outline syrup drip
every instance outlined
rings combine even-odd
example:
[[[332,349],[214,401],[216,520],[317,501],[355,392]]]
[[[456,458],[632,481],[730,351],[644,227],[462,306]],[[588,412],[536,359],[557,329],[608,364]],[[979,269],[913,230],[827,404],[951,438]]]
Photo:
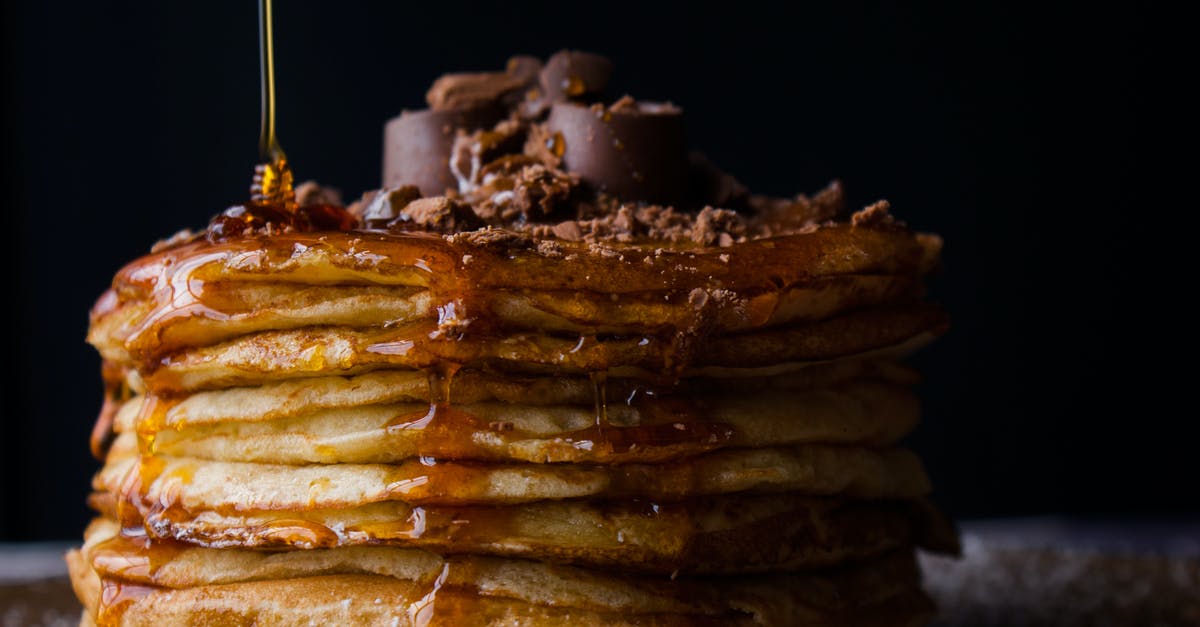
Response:
[[[116,437],[116,433],[113,428],[115,417],[120,408],[132,397],[132,393],[127,384],[125,378],[126,368],[106,360],[102,364],[102,377],[105,387],[103,404],[93,428],[90,439],[90,449],[96,460],[103,461]]]
[[[589,373],[589,378],[592,384],[595,409],[595,427],[598,433],[602,434],[609,424],[608,417],[607,384],[607,371],[596,371]]]
[[[430,591],[417,601],[410,603],[407,613],[413,627],[426,627],[433,624],[435,616],[435,605],[437,597],[449,574],[450,564],[447,562],[432,583]]]
[[[260,77],[262,96],[262,115],[259,148],[260,163],[256,165],[250,191],[252,201],[262,204],[277,206],[287,211],[294,211],[296,207],[292,173],[286,155],[279,144],[275,129],[275,115],[276,103],[273,49],[272,0],[260,0],[259,7],[260,37]]]
[[[130,605],[162,589],[161,588],[136,584],[105,578],[101,580],[101,595],[96,620],[97,627],[107,627],[119,625],[122,617]]]
[[[130,582],[153,585],[158,571],[187,549],[186,545],[168,540],[151,541],[142,528],[134,528],[125,531],[97,545],[91,554],[92,564],[99,571],[109,576]]]

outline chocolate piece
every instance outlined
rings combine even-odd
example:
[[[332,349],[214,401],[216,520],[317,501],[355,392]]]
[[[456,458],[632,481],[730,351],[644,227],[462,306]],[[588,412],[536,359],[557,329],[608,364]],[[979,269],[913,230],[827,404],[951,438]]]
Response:
[[[459,193],[468,193],[479,185],[482,166],[503,154],[518,152],[524,143],[525,129],[517,120],[509,119],[501,122],[489,130],[479,130],[472,133],[459,133],[456,137],[451,150],[450,163],[451,172],[458,183]]]
[[[466,199],[472,203],[476,214],[489,224],[506,225],[512,223],[523,224],[542,220],[570,205],[571,197],[579,182],[577,177],[545,166],[523,155],[507,155],[485,166],[482,179],[487,182],[466,195]]]
[[[483,73],[460,73],[443,75],[436,80],[426,94],[426,101],[433,110],[445,110],[468,109],[495,106],[508,94],[521,91],[528,83],[527,79],[504,72],[487,72]]]
[[[722,247],[732,246],[735,241],[734,237],[744,234],[745,227],[737,213],[726,209],[716,209],[710,206],[706,206],[697,215],[692,231],[691,239],[698,244],[706,246],[716,245]]]
[[[645,103],[617,108],[587,107],[569,103],[555,103],[545,127],[561,142],[563,166],[599,190],[624,199],[669,204],[681,202],[686,194],[688,171],[682,110],[670,104]]]
[[[398,217],[403,209],[421,196],[420,191],[414,186],[408,185],[397,188],[381,190],[375,194],[362,212],[361,218],[368,228],[383,228]]]
[[[343,202],[340,191],[334,188],[322,186],[314,181],[305,181],[295,187],[294,193],[297,205],[301,207],[312,205],[323,205],[342,206]]]
[[[479,228],[484,224],[475,214],[469,204],[442,196],[412,200],[400,213],[398,217],[388,226],[405,231],[408,223],[419,227],[423,230],[431,230],[446,233],[451,233]]]
[[[472,130],[491,127],[503,116],[498,108],[485,107],[472,109],[406,111],[386,124],[383,163],[383,186],[390,188],[415,184],[426,197],[440,195],[458,185],[449,167],[449,160],[457,129]]]
[[[540,83],[544,97],[553,102],[557,102],[570,99],[591,100],[602,95],[612,73],[613,63],[606,58],[596,54],[577,51],[562,50],[551,56],[540,74]]]
[[[880,200],[854,213],[851,217],[852,228],[862,228],[886,231],[904,230],[906,227],[905,223],[896,220],[890,213],[890,203],[885,200]]]

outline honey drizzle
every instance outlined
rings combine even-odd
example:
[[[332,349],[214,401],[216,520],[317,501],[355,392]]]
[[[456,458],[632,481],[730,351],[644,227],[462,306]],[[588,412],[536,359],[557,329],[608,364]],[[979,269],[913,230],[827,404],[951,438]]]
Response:
[[[609,426],[608,415],[607,386],[607,371],[595,371],[589,373],[589,379],[592,383],[595,411],[595,421],[594,425],[597,432],[602,437],[605,430]]]
[[[102,363],[101,373],[104,384],[104,394],[103,403],[90,437],[90,449],[96,460],[104,460],[116,436],[114,425],[116,415],[120,409],[133,395],[126,381],[127,368],[105,359]]]
[[[121,623],[121,619],[129,606],[162,589],[157,587],[131,583],[125,581],[106,578],[101,578],[101,594],[97,610],[96,623],[97,627],[114,627]]]
[[[450,570],[450,562],[445,562],[440,572],[435,578],[431,585],[431,589],[420,599],[409,604],[406,612],[413,627],[426,627],[434,624],[437,598],[438,594],[448,577]]]
[[[292,173],[286,155],[279,144],[275,129],[276,96],[275,91],[275,75],[273,53],[273,27],[272,0],[259,0],[260,42],[260,78],[262,97],[262,114],[259,147],[260,164],[256,165],[250,192],[252,201],[277,206],[293,211],[296,207]]]

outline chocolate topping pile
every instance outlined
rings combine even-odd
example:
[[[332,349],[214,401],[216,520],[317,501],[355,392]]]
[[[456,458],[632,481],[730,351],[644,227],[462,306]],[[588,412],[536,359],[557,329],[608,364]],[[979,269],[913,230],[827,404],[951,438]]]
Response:
[[[330,226],[395,231],[428,231],[451,235],[498,229],[527,239],[601,242],[663,242],[725,247],[744,240],[803,231],[833,219],[843,212],[843,194],[837,181],[813,197],[773,198],[749,194],[745,188],[698,153],[687,153],[682,109],[670,103],[640,102],[627,95],[608,100],[613,63],[597,54],[563,50],[543,62],[527,55],[511,58],[504,71],[448,74],[437,79],[425,96],[429,109],[405,111],[385,125],[383,189],[368,192],[349,206],[343,220],[316,208],[340,204],[338,196],[315,186],[297,188],[299,210],[290,222],[274,215],[272,207],[237,206],[216,217],[208,230],[209,239],[276,230],[312,230]],[[854,219],[863,226],[891,224],[885,205],[868,208],[872,216]]]

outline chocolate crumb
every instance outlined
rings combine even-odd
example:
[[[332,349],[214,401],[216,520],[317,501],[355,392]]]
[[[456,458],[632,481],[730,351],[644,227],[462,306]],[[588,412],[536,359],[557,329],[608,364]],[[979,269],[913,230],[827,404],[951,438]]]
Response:
[[[415,200],[420,199],[421,193],[417,187],[410,185],[406,185],[397,188],[381,190],[373,194],[370,201],[362,212],[362,220],[370,228],[384,228],[392,222],[400,217],[402,210]]]
[[[563,254],[563,250],[562,245],[555,241],[549,240],[540,240],[537,245],[537,249],[540,254],[546,257],[561,257]]]
[[[437,232],[453,232],[480,227],[482,223],[472,210],[470,205],[462,201],[445,197],[417,198],[406,205],[392,225],[408,222]]]
[[[529,248],[533,243],[532,238],[527,234],[488,226],[481,229],[448,234],[446,238],[451,242],[457,244],[465,244],[475,247],[496,249]]]
[[[738,214],[733,211],[725,209],[716,209],[707,205],[697,216],[691,234],[692,241],[707,246],[718,242],[722,235],[726,237],[728,242],[725,246],[732,245],[734,233],[740,235],[745,229]]]
[[[632,96],[625,94],[608,107],[608,112],[623,112],[638,111],[638,106],[637,101]]]
[[[582,237],[582,232],[577,221],[567,221],[555,225],[552,230],[555,236],[568,241],[579,241]]]
[[[321,186],[316,181],[306,181],[295,187],[294,192],[297,205],[302,207],[307,206],[320,205],[343,206],[343,201],[340,191],[334,188]]]
[[[350,204],[347,208],[348,213],[356,217],[362,222],[366,210],[381,190],[370,190],[363,193],[359,199]]]
[[[863,228],[879,230],[903,230],[905,227],[904,223],[897,221],[890,213],[890,203],[885,200],[880,200],[855,213],[851,217],[851,224],[853,228]]]

